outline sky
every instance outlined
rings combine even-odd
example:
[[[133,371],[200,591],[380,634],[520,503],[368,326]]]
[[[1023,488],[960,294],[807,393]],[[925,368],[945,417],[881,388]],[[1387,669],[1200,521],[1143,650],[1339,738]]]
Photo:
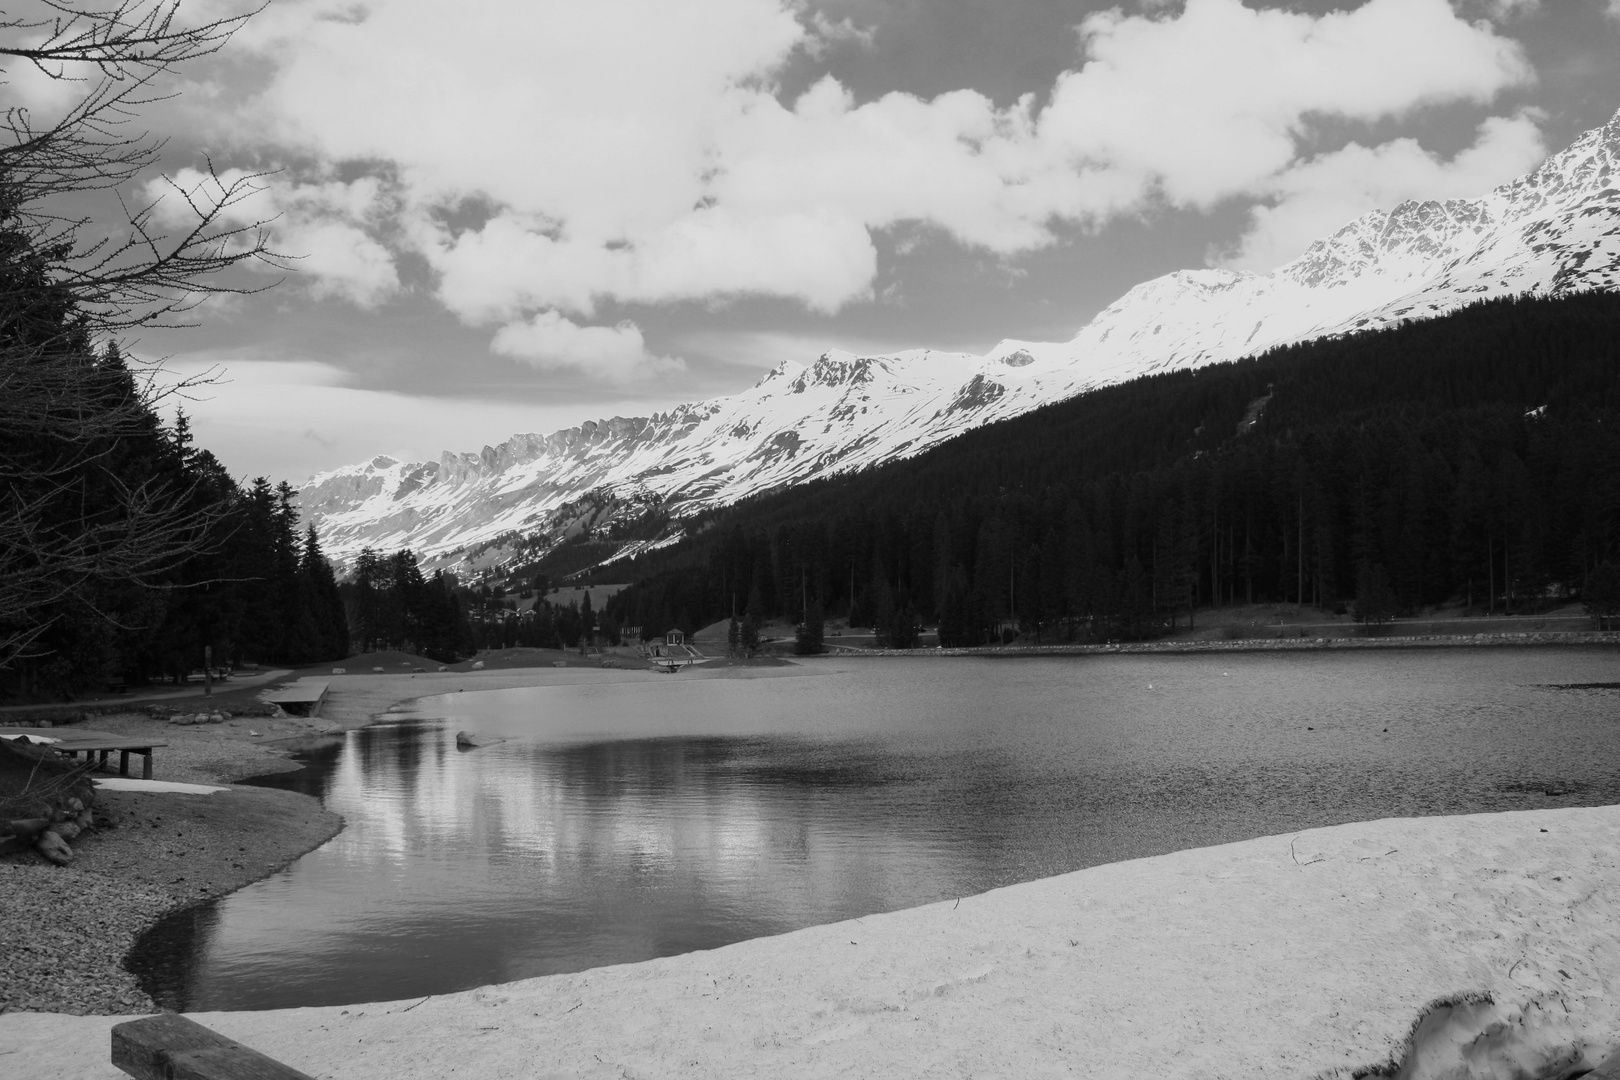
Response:
[[[919,347],[982,353],[1003,339],[1065,340],[1132,285],[1182,267],[1222,266],[1265,273],[1356,216],[1412,198],[1479,197],[1620,111],[1620,0],[1379,0],[1274,4],[1248,0],[680,0],[271,0],[218,54],[187,66],[140,121],[165,142],[160,168],[123,193],[126,203],[158,198],[158,219],[184,227],[184,191],[251,174],[259,191],[232,210],[243,224],[265,219],[288,272],[241,271],[233,281],[271,288],[204,303],[187,329],[135,332],[125,348],[173,378],[213,374],[183,402],[197,436],[237,476],[293,480],[382,454],[421,460],[616,415],[642,415],[747,388],[781,360],[808,362],[830,347],[872,353]],[[12,69],[4,94],[39,113],[62,107],[70,87]],[[199,21],[239,11],[238,0],[184,0],[182,17]]]

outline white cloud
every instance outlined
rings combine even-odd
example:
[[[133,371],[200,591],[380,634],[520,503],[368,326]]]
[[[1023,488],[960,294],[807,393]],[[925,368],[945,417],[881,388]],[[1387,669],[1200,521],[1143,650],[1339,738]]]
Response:
[[[583,416],[646,415],[652,404],[623,398],[588,406],[573,403],[545,406],[492,398],[425,397],[349,384],[347,374],[327,363],[299,359],[273,360],[186,353],[164,364],[172,379],[214,371],[222,377],[179,403],[190,416],[197,443],[212,450],[235,477],[282,476],[296,485],[311,474],[343,462],[363,461],[381,452],[406,460],[437,460],[441,452],[474,452],[493,439],[517,432],[547,433],[577,425]]]
[[[287,257],[294,281],[302,281],[315,297],[339,297],[364,308],[373,308],[397,292],[400,285],[393,254],[370,233],[387,213],[387,197],[380,180],[366,176],[349,183],[328,180],[301,183],[275,174],[254,176],[239,168],[212,174],[188,166],[168,178],[148,182],[145,195],[157,202],[156,217],[160,223],[177,230],[191,226],[197,218],[191,204],[206,206],[221,202],[233,185],[244,184],[245,196],[227,206],[219,223],[240,228],[267,221],[271,249]],[[262,264],[249,264],[260,269],[270,269]]]
[[[1488,102],[1503,89],[1529,81],[1534,76],[1518,45],[1481,25],[1463,22],[1444,0],[1372,0],[1357,9],[1315,17],[1279,9],[1253,10],[1234,0],[1190,0],[1180,16],[1161,19],[1126,17],[1113,10],[1086,18],[1080,27],[1089,63],[1061,78],[1040,123],[1041,142],[1115,182],[1102,192],[1134,206],[1144,189],[1157,188],[1172,204],[1204,207],[1251,190],[1295,161],[1301,138],[1315,115],[1364,121],[1403,116],[1420,107],[1448,101]],[[1124,209],[1105,204],[1073,208],[1078,213]]]
[[[373,305],[399,286],[391,250],[419,251],[436,273],[438,298],[468,324],[498,326],[496,350],[617,380],[661,368],[634,328],[582,326],[604,302],[719,301],[746,294],[786,297],[826,313],[871,296],[878,265],[873,233],[914,223],[1004,257],[1051,244],[1056,220],[1097,224],[1159,203],[1205,209],[1231,197],[1268,197],[1278,212],[1310,202],[1312,179],[1326,185],[1320,204],[1336,198],[1343,170],[1298,168],[1315,118],[1378,121],[1444,102],[1483,102],[1534,77],[1519,45],[1437,0],[1377,0],[1326,15],[1246,8],[1237,0],[1193,0],[1131,16],[1112,9],[1082,22],[1080,59],[1038,110],[1033,94],[1004,109],[972,89],[926,99],[899,92],[861,103],[829,76],[792,101],[780,101],[771,80],[794,52],[867,35],[852,23],[832,23],[787,0],[624,0],[611,4],[469,0],[450,14],[434,0],[377,0],[361,10],[342,0],[283,0],[256,17],[235,43],[272,71],[246,110],[227,114],[220,129],[262,151],[310,156],[326,169],[373,170],[390,178],[386,193],[324,180],[275,188],[290,236],[312,246],[307,268],[326,292]],[[452,210],[470,199],[490,212],[471,224]],[[1397,161],[1416,148],[1393,144],[1379,150]]]
[[[41,66],[25,60],[7,57],[7,65],[4,69],[4,84],[7,107],[20,107],[45,116],[58,116],[84,97],[86,86],[80,78],[66,77],[76,74],[56,65]],[[17,39],[15,45],[20,48],[37,47],[45,40],[36,34]],[[37,125],[39,118],[37,114],[33,119]]]
[[[1511,118],[1492,118],[1480,126],[1475,143],[1446,162],[1409,139],[1397,139],[1372,148],[1355,144],[1295,165],[1279,174],[1266,186],[1274,201],[1251,211],[1250,226],[1235,253],[1221,262],[1238,268],[1265,271],[1301,254],[1309,244],[1372,209],[1390,208],[1402,201],[1474,197],[1530,170],[1547,155],[1534,115]]]
[[[847,43],[870,49],[874,45],[876,37],[875,28],[856,25],[851,18],[847,17],[835,21],[817,8],[809,13],[810,34],[804,45],[811,56],[819,58],[833,45]]]
[[[655,356],[648,352],[640,329],[628,320],[612,327],[580,326],[554,312],[544,311],[526,321],[506,324],[495,335],[491,346],[495,352],[518,358],[542,369],[573,369],[618,383],[625,383],[654,374],[683,369],[685,365],[679,359]]]
[[[374,308],[397,292],[400,285],[392,253],[358,227],[341,221],[325,219],[304,219],[295,217],[278,233],[277,244],[279,250],[303,254],[303,260],[289,264],[312,277],[310,288],[313,296],[345,299],[363,308]]]

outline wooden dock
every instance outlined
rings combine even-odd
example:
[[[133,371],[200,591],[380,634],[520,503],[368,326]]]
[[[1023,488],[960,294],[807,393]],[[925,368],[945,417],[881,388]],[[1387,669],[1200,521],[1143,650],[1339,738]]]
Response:
[[[304,717],[316,716],[328,692],[329,680],[307,677],[298,679],[294,684],[266,695],[264,700],[278,705],[289,714]]]
[[[120,754],[119,775],[129,776],[129,758],[132,753],[143,756],[142,779],[153,778],[152,751],[168,744],[145,737],[133,737],[70,727],[46,728],[0,728],[0,739],[24,741],[32,745],[41,745],[74,758],[83,752],[86,764],[103,769],[108,768],[108,754],[116,749]],[[99,753],[99,761],[92,758]]]

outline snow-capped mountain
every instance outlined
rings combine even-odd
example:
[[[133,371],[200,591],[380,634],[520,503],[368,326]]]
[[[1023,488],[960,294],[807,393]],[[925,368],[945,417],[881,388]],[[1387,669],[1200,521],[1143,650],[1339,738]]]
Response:
[[[438,461],[407,463],[383,457],[313,477],[300,492],[303,513],[321,530],[328,551],[343,561],[367,545],[388,551],[407,546],[436,561],[526,537],[541,550],[584,528],[598,529],[652,512],[676,518],[782,486],[915,454],[965,430],[1138,375],[1235,359],[1279,345],[1436,316],[1486,297],[1620,288],[1620,118],[1619,114],[1531,173],[1476,200],[1412,202],[1367,214],[1311,246],[1301,257],[1265,275],[1221,269],[1179,271],[1137,286],[1100,313],[1067,343],[1004,341],[983,356],[920,349],[870,357],[832,350],[808,365],[783,363],[746,391],[645,418],[615,418],[545,435],[523,434],[476,454],[443,454]]]

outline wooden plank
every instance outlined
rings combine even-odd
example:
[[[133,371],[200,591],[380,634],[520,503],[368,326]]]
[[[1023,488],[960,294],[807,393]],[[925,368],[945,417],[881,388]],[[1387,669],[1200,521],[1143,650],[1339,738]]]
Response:
[[[143,1080],[315,1080],[307,1074],[287,1066],[178,1014],[162,1014],[113,1026],[111,1037],[111,1063],[128,1075]]]
[[[316,679],[302,679],[288,687],[265,695],[264,701],[281,704],[292,703],[310,703],[317,704],[323,700],[327,693],[329,685],[329,681]]]
[[[304,716],[315,716],[328,692],[329,683],[325,680],[305,677],[287,688],[265,695],[264,700],[280,706],[290,714]]]

